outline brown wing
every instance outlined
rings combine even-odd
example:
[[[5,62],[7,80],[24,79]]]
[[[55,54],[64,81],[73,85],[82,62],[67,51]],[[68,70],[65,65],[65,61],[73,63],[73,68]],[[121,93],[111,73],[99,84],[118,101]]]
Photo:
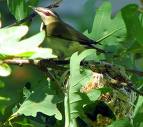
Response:
[[[59,21],[51,23],[45,27],[48,27],[45,29],[49,29],[47,31],[47,35],[50,36],[54,36],[65,39],[72,41],[76,41],[84,45],[92,46],[91,45],[91,44],[95,44],[98,43],[90,39],[81,33],[76,30],[72,27],[67,24],[65,24],[65,23],[61,21],[57,22]]]

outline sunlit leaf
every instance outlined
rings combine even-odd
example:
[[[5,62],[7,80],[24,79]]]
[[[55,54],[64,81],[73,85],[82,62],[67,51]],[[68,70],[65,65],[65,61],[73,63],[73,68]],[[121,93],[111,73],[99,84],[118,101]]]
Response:
[[[10,47],[0,48],[0,54],[1,54],[8,57],[9,56],[15,57],[13,56],[18,57],[28,57],[32,56],[35,52],[32,48],[32,51],[28,51],[30,50],[25,48],[21,48],[14,46],[16,47]]]
[[[57,57],[52,54],[52,50],[47,48],[39,48],[39,46],[43,41],[45,37],[45,32],[43,31],[40,32],[35,35],[30,37],[23,40],[19,40],[28,32],[28,27],[26,26],[15,26],[17,27],[4,28],[0,30],[0,37],[1,35],[0,42],[1,45],[0,49],[0,53],[3,59],[3,57],[28,57],[33,59],[40,58],[53,58]]]
[[[1,63],[0,66],[0,76],[5,77],[10,75],[11,73],[11,68],[9,67],[10,66],[4,63]]]
[[[18,43],[17,46],[20,48],[24,48],[22,47],[27,48],[29,49],[30,47],[31,49],[37,47],[42,43],[44,38],[45,38],[45,31],[43,31],[33,36],[23,40]]]
[[[0,29],[0,34],[1,38],[0,39],[0,43],[1,47],[13,46],[14,45],[25,35],[26,35],[26,34],[28,31],[28,27],[26,26],[17,26],[13,27]]]
[[[56,58],[57,56],[52,54],[52,49],[46,48],[37,48],[36,50],[35,48],[35,53],[30,57],[31,59],[40,58],[46,59],[47,58]]]

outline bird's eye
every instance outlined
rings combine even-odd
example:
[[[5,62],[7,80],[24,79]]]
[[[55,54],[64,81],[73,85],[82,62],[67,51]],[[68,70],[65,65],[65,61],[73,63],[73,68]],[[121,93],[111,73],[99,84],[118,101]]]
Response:
[[[47,16],[51,16],[51,13],[47,12],[45,12],[43,13]]]

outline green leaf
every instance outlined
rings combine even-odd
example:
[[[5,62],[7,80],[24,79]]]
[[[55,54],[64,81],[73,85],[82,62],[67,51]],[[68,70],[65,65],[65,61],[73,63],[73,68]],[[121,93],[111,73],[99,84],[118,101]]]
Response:
[[[141,96],[140,95],[137,101],[137,103],[134,110],[134,116],[138,114],[141,110],[143,106],[143,97]]]
[[[31,49],[37,47],[42,43],[44,38],[45,38],[45,31],[41,31],[41,32],[29,38],[25,39],[21,41],[19,41],[21,42],[17,44],[17,46],[23,48],[24,47],[25,48],[29,48],[30,46]]]
[[[2,88],[6,85],[5,84],[4,82],[0,80],[0,88]]]
[[[131,123],[130,123],[129,119],[125,118],[127,119],[118,120],[114,122],[110,125],[107,127],[132,127]]]
[[[88,32],[91,32],[93,22],[95,15],[96,9],[95,11],[96,1],[94,0],[86,0],[86,1],[82,7],[81,5],[81,10],[82,8],[81,13],[82,13],[80,17],[81,18],[77,18],[73,21],[77,21],[75,22],[79,24],[77,25],[82,27],[80,29],[83,31],[88,30]],[[82,23],[81,21],[82,19]]]
[[[39,0],[7,0],[7,4],[9,9],[12,14],[16,19],[18,21],[23,19],[29,15],[32,9],[28,7],[30,6],[28,5],[35,6],[38,4]]]
[[[142,44],[143,40],[142,36],[143,34],[143,29],[142,18],[143,14],[141,14],[141,11],[140,13],[138,5],[134,4],[130,4],[126,6],[120,11],[122,11],[122,15],[125,23],[126,24],[127,34],[128,40],[126,46],[127,44],[127,47],[131,53],[142,53],[143,43]]]
[[[16,20],[20,20],[24,18],[28,15],[28,7],[25,1],[26,0],[7,0],[7,4],[9,9],[11,13],[15,16]]]
[[[0,50],[0,54],[4,56],[2,57],[7,57],[5,58],[10,57],[28,57],[32,56],[35,52],[34,50],[32,51],[27,50],[29,49],[26,49],[22,48],[24,49],[14,46],[16,47],[9,47],[1,48]]]
[[[126,25],[128,36],[130,39],[133,39],[133,41],[138,41],[136,42],[143,46],[142,41],[143,43],[143,37],[142,39],[143,31],[143,27],[139,18],[140,11],[139,13],[138,6],[135,4],[130,4],[128,5],[122,9],[122,15]]]
[[[93,102],[99,98],[99,95],[101,95],[101,91],[99,90],[94,89],[92,90],[88,93],[87,94],[87,95],[91,102],[92,100]]]
[[[104,45],[110,45],[110,46],[119,45],[119,42],[121,42],[125,40],[126,34],[126,30],[125,25],[120,12],[118,14],[117,13],[115,17],[111,18],[111,14],[112,10],[111,7],[111,3],[110,3],[106,1],[102,5],[96,12],[95,18],[93,23],[93,27],[91,33],[89,33],[86,31],[85,33],[88,37],[93,39],[97,41],[102,41],[100,42]],[[112,47],[110,51],[114,49],[114,50],[118,49],[118,46],[113,47],[115,48]],[[105,46],[106,49],[107,46]]]
[[[141,96],[140,95],[138,99],[135,107],[133,116],[135,117],[133,119],[134,127],[141,127],[141,124],[143,124],[142,118],[143,116],[143,97]]]
[[[0,66],[0,76],[5,77],[10,75],[11,73],[11,68],[9,67],[10,66],[4,63],[1,63]]]
[[[1,96],[0,97],[0,112],[3,116],[6,108],[7,108],[8,104],[8,103],[10,100],[10,98],[9,97]]]
[[[36,50],[35,48],[35,52],[30,58],[30,59],[43,58],[41,59],[52,58],[57,58],[57,56],[52,54],[52,49],[48,48],[37,48]]]
[[[143,119],[142,121],[143,116],[143,112],[141,111],[142,112],[138,112],[138,113],[133,119],[133,123],[134,127],[142,127],[143,125]]]
[[[48,86],[49,85],[42,85],[41,83],[40,87],[38,87],[31,93],[30,97],[26,99],[17,111],[18,112],[15,112],[12,116],[12,117],[16,117],[15,116],[24,114],[26,116],[31,116],[36,117],[37,113],[40,112],[49,116],[53,116],[54,115],[56,119],[61,120],[62,118],[62,116],[57,107],[56,103],[54,102],[54,98],[55,99],[57,95],[56,96],[55,92],[52,92]],[[50,82],[51,81],[47,82],[50,83]]]
[[[87,50],[86,50],[79,55],[78,54],[77,52],[73,54],[70,60],[70,73],[69,88],[69,92],[68,96],[69,102],[68,104],[70,109],[70,115],[71,119],[75,118],[82,114],[83,112],[83,105],[91,102],[91,100],[94,101],[100,96],[101,92],[99,91],[95,91],[87,96],[86,94],[80,92],[81,87],[85,85],[87,81],[89,81],[92,74],[92,72],[90,70],[86,71],[85,70],[83,74],[81,71],[80,66],[80,62],[84,59],[91,56],[92,54],[96,55],[96,51],[91,49]],[[94,95],[92,94],[96,95],[93,97],[89,95]]]
[[[26,26],[16,26],[14,27],[1,29],[0,32],[1,39],[0,40],[1,47],[0,48],[0,54],[2,58],[7,57],[27,57],[31,59],[42,58],[55,58],[56,56],[52,54],[52,50],[47,48],[39,48],[39,46],[43,41],[45,37],[45,33],[46,32],[42,31],[33,36],[20,41],[20,40],[28,31],[28,27]]]
[[[1,16],[1,12],[0,15],[0,29],[2,26]]]
[[[36,6],[38,4],[39,0],[28,0],[27,3],[27,5]]]
[[[26,36],[26,34],[28,31],[28,27],[26,26],[16,26],[14,27],[4,28],[0,29],[0,37],[1,35],[0,43],[2,47],[12,46],[16,44],[25,34]]]

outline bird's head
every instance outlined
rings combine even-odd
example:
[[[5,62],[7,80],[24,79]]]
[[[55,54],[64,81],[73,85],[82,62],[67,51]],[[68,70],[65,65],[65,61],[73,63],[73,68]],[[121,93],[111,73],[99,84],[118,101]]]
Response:
[[[57,14],[52,10],[47,8],[41,7],[32,7],[32,8],[42,19],[45,25],[49,24],[51,22],[55,22],[53,21],[59,20],[59,18]]]

